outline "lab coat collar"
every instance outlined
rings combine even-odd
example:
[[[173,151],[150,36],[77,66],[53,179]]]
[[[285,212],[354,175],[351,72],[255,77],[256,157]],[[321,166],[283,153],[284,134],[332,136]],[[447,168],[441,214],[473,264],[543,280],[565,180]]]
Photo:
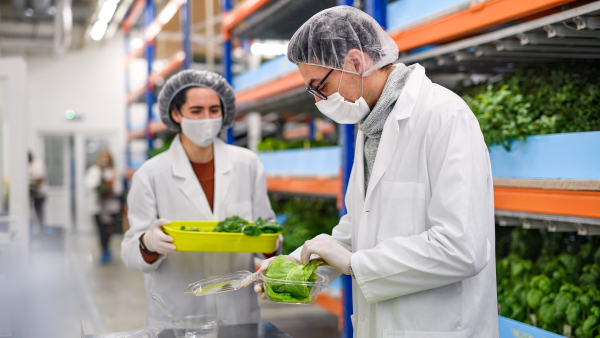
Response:
[[[180,135],[177,135],[174,139],[169,150],[171,152],[172,160],[172,171],[173,175],[183,179],[180,189],[193,204],[199,210],[206,220],[216,220],[211,209],[205,194],[194,172],[189,159],[181,143]],[[215,169],[217,165],[215,160]]]
[[[366,193],[365,202],[367,202],[377,184],[385,172],[394,154],[396,147],[399,134],[399,130],[398,121],[406,119],[411,116],[417,100],[425,74],[425,70],[421,65],[417,64],[401,93],[391,113],[385,122],[375,161]],[[359,156],[364,157],[362,151]],[[364,187],[364,173],[362,182]]]

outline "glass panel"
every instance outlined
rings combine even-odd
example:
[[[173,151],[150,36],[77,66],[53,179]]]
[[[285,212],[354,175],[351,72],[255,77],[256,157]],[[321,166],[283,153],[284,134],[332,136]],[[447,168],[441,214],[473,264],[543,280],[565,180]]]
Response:
[[[62,136],[44,136],[45,162],[47,173],[47,180],[48,186],[55,187],[60,187],[64,185],[64,167],[65,163],[64,159],[65,143],[65,138]]]
[[[86,165],[86,169],[95,164],[99,155],[101,151],[105,149],[110,150],[110,142],[109,138],[105,137],[89,137],[85,139],[86,158],[85,156]]]

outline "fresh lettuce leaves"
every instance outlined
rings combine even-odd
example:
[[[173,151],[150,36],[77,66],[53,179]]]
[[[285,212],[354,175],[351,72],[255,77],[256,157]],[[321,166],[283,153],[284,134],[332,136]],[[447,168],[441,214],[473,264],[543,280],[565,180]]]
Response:
[[[306,303],[311,301],[310,293],[312,285],[288,283],[282,281],[315,282],[317,278],[316,270],[321,263],[320,261],[312,261],[307,265],[297,264],[283,255],[279,255],[271,264],[264,275],[268,278],[280,280],[283,282],[276,282],[270,281],[264,283],[267,294],[271,299],[286,302],[295,302]]]
[[[237,216],[232,216],[218,223],[218,225],[213,228],[213,232],[243,233],[250,236],[258,236],[264,233],[272,234],[284,231],[283,230],[283,226],[271,221],[266,221],[259,217],[257,221],[252,224],[245,220]]]

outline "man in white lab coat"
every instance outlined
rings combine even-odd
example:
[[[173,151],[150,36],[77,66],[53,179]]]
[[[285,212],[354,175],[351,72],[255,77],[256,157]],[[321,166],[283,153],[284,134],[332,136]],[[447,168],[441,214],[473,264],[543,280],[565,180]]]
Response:
[[[151,293],[158,293],[170,307],[174,315],[180,318],[191,315],[218,314],[227,325],[260,322],[260,312],[256,295],[250,290],[199,297],[183,294],[188,285],[201,279],[242,270],[254,270],[254,253],[202,252],[177,252],[172,242],[173,238],[162,231],[161,226],[167,224],[172,220],[201,220],[220,221],[231,216],[238,216],[246,220],[271,219],[275,216],[268,199],[264,169],[257,156],[247,149],[226,144],[217,137],[220,131],[232,125],[236,113],[235,95],[230,85],[218,74],[206,71],[186,70],[171,77],[165,84],[159,95],[158,105],[162,120],[168,128],[178,133],[167,151],[150,159],[136,171],[128,197],[128,217],[130,225],[122,243],[122,259],[128,268],[144,272],[147,303],[147,324],[170,323],[169,319],[151,300]]]
[[[333,230],[332,235],[321,235],[307,242],[290,256],[305,264],[317,255],[329,265],[317,271],[329,281],[344,273],[353,276],[353,324],[355,337],[456,338],[493,338],[498,336],[497,300],[496,291],[493,186],[488,152],[477,120],[463,100],[450,91],[431,82],[420,65],[390,64],[398,58],[398,47],[375,20],[353,7],[339,6],[317,13],[295,33],[288,46],[288,58],[298,65],[301,74],[320,111],[338,123],[359,123],[354,163],[345,199],[348,212]],[[263,263],[259,273],[269,266],[268,260]],[[263,289],[259,283],[254,289],[260,293]]]

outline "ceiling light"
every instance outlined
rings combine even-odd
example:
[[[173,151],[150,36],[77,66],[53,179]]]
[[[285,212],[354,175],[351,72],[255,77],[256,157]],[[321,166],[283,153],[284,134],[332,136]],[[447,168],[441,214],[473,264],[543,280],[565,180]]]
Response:
[[[137,49],[141,48],[143,45],[143,41],[142,39],[138,37],[131,40],[131,44],[132,48]]]
[[[116,10],[118,3],[118,1],[112,0],[108,0],[103,3],[103,4],[98,14],[98,20],[107,24],[110,22]]]
[[[251,53],[257,55],[273,56],[278,55],[283,55],[287,53],[287,43],[279,43],[267,42],[261,43],[257,42],[252,44],[251,49]]]
[[[94,40],[98,41],[101,40],[105,33],[108,26],[106,22],[96,21],[93,26],[90,32],[90,37]]]

